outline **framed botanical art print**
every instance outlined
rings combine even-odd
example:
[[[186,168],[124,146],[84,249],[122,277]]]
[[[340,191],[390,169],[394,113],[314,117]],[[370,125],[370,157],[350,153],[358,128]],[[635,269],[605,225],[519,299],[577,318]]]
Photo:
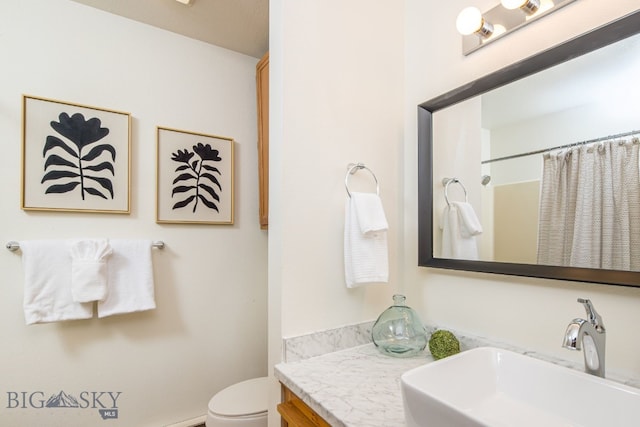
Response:
[[[233,224],[234,216],[234,139],[167,128],[157,127],[157,175],[156,222],[161,223],[226,224]]]
[[[23,95],[22,183],[21,208],[27,210],[93,212],[114,213],[130,213],[130,114],[111,110],[54,100]]]

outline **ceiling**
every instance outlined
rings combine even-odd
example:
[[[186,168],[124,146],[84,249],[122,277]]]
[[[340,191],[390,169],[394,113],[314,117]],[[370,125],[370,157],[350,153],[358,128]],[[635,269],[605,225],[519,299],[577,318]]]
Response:
[[[268,50],[268,23],[269,17],[268,0],[191,0],[191,4],[185,5],[175,0],[72,0],[90,6],[127,18],[244,54],[260,59]]]

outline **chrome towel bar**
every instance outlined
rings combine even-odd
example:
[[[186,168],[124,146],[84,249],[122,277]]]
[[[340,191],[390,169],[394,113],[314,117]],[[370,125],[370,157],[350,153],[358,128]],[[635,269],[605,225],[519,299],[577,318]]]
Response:
[[[19,243],[16,241],[10,241],[6,243],[6,248],[11,251],[16,251],[21,248],[20,247]],[[152,247],[159,249],[164,249],[165,245],[163,241],[155,241],[152,243]]]

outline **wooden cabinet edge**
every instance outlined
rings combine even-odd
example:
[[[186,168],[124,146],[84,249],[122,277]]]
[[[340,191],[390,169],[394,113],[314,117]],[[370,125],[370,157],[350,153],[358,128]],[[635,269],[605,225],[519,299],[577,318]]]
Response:
[[[326,421],[285,386],[281,384],[282,394],[282,402],[276,407],[282,418],[282,427],[332,427]]]
[[[268,51],[256,65],[257,118],[258,124],[258,163],[259,185],[259,217],[261,229],[268,229],[268,195],[269,183],[268,179],[269,173],[269,55]]]

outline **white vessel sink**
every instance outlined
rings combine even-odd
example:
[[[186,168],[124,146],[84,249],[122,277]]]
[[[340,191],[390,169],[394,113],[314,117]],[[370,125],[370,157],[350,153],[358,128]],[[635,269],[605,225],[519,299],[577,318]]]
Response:
[[[483,347],[467,351],[411,370],[401,376],[401,387],[407,427],[463,427],[488,426],[521,427],[532,426],[539,427],[572,426],[591,427],[640,426],[640,390],[608,380],[502,349]]]

